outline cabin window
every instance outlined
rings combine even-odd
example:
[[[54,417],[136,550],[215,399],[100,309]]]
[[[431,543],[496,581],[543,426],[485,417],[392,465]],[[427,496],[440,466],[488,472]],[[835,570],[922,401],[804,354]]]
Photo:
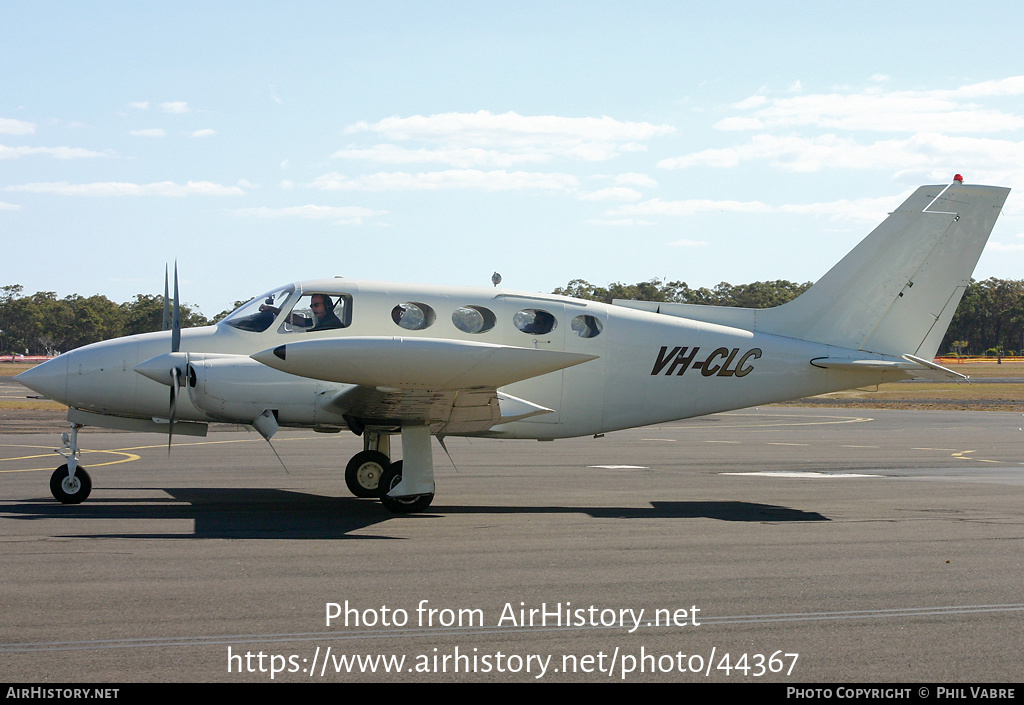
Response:
[[[522,310],[516,313],[513,319],[514,325],[521,331],[528,334],[543,335],[549,333],[556,328],[557,324],[554,315],[544,310],[531,308]]]
[[[263,332],[270,327],[289,297],[294,292],[294,287],[290,285],[262,295],[241,306],[223,320],[223,323],[244,331],[257,332]]]
[[[351,324],[352,306],[352,297],[348,294],[309,292],[301,297],[281,325],[281,333],[304,332],[313,332],[347,327]]]
[[[465,333],[476,334],[487,332],[495,326],[496,322],[495,314],[487,308],[467,305],[458,307],[452,314],[452,321],[456,328]]]
[[[425,304],[414,302],[405,302],[394,307],[391,312],[392,320],[399,326],[407,330],[424,330],[433,324],[436,318],[433,309]]]
[[[603,329],[603,322],[598,318],[591,315],[578,315],[571,321],[571,328],[576,334],[582,338],[591,338],[595,337],[601,333]]]

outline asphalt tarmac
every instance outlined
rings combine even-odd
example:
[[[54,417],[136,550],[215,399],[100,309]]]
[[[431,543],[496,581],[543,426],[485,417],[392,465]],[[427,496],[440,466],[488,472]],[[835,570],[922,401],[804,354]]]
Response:
[[[1024,416],[1018,413],[815,409],[769,407],[555,443],[447,439],[452,461],[435,445],[437,496],[426,514],[395,517],[375,502],[347,495],[341,469],[362,443],[355,436],[283,431],[273,440],[287,471],[256,433],[218,432],[205,439],[177,438],[170,456],[162,437],[85,430],[81,438],[94,487],[91,499],[79,506],[61,506],[48,495],[57,434],[0,434],[0,605],[0,680],[31,683],[216,682],[942,682],[1020,682],[1024,649]]]

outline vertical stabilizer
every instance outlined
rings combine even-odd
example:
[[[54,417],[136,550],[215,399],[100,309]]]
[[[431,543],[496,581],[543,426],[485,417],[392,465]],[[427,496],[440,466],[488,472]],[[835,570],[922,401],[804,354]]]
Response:
[[[779,307],[757,312],[757,330],[864,351],[893,355],[913,354],[922,358],[933,357],[968,283],[1010,189],[1005,188],[954,183],[946,186],[922,186],[855,248],[800,297]]]

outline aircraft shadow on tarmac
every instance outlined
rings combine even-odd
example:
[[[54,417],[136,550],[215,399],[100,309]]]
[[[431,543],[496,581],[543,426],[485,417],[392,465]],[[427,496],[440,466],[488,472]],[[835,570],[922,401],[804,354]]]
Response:
[[[346,539],[383,538],[349,533],[389,521],[440,519],[445,515],[466,514],[544,514],[585,513],[595,518],[646,519],[690,519],[705,518],[734,522],[788,522],[831,521],[820,514],[780,506],[737,501],[656,501],[649,507],[526,506],[472,506],[432,507],[429,513],[414,515],[395,515],[388,512],[376,501],[346,497],[330,497],[275,489],[176,488],[162,490],[171,496],[165,499],[107,498],[96,497],[83,505],[60,505],[48,500],[34,500],[0,506],[0,513],[10,518],[84,520],[193,520],[193,533],[97,533],[69,534],[82,537],[131,538]]]

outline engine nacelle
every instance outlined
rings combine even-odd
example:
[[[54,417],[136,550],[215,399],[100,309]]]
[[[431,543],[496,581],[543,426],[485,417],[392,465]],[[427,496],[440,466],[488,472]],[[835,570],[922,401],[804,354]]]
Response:
[[[341,415],[326,413],[317,403],[323,394],[337,391],[338,385],[327,385],[316,380],[304,378],[274,370],[244,355],[204,354],[189,353],[186,383],[190,400],[195,407],[213,420],[232,423],[250,424],[266,410],[272,411],[281,425],[313,425],[317,424],[344,425]]]

